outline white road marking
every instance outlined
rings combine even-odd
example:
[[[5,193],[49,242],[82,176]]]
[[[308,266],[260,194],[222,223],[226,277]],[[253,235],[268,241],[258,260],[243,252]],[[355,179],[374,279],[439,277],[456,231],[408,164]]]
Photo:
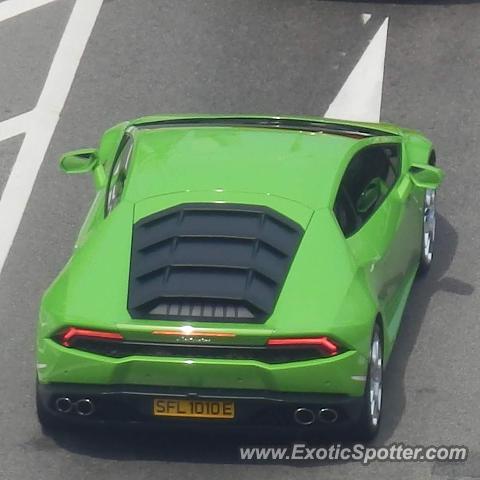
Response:
[[[1,272],[16,234],[45,154],[57,124],[59,116],[70,90],[79,63],[101,7],[103,0],[77,0],[75,4],[59,44],[38,102],[36,107],[30,112],[0,123],[0,136],[5,137],[9,132],[26,133],[25,137],[12,170],[0,199],[0,217],[2,225],[0,240],[0,272]]]
[[[11,118],[0,123],[0,141],[7,139],[25,132],[27,125],[31,124],[32,116],[32,112],[30,111]]]
[[[16,16],[49,3],[57,0],[5,0],[0,3],[0,22]]]
[[[363,54],[325,114],[325,117],[348,120],[378,122],[380,117],[386,48],[389,19],[387,17],[369,44]]]
[[[360,15],[361,20],[364,26],[365,25],[366,25],[371,18],[372,16],[373,15],[368,13],[364,13]]]

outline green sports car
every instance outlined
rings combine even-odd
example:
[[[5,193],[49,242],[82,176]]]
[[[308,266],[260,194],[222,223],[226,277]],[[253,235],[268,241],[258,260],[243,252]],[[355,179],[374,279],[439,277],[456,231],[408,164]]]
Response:
[[[61,169],[67,173],[93,173],[97,194],[68,263],[44,295],[40,309],[37,348],[37,412],[42,425],[51,427],[70,422],[93,424],[100,422],[143,423],[164,426],[277,426],[313,430],[341,426],[367,440],[377,433],[381,416],[383,373],[394,343],[411,286],[418,272],[426,272],[432,260],[435,225],[435,191],[444,175],[435,165],[434,147],[422,134],[387,124],[372,124],[303,117],[177,115],[146,117],[120,124],[105,132],[97,149],[76,150],[61,157]]]

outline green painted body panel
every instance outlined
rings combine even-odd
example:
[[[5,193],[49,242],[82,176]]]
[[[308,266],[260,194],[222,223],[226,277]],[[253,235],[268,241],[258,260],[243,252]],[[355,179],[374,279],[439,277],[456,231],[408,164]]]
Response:
[[[269,207],[288,217],[292,218],[305,229],[307,229],[313,213],[312,209],[305,206],[303,204],[273,195],[265,194],[237,192],[233,192],[221,190],[203,191],[180,192],[150,197],[135,204],[134,211],[134,222],[161,210],[169,208],[182,203],[194,203],[198,202],[215,203],[223,202],[227,203],[248,204],[254,204]]]
[[[125,200],[134,202],[164,193],[223,190],[228,192],[261,193],[289,199],[310,207],[327,206],[339,162],[350,157],[350,151],[356,144],[355,140],[339,136],[327,135],[316,135],[306,132],[266,129],[218,127],[200,127],[195,129],[183,128],[169,128],[139,131],[135,135],[134,159],[125,191]]]
[[[75,246],[74,254],[44,295],[41,303],[37,345],[38,375],[41,383],[59,382],[109,384],[165,385],[222,388],[267,389],[276,391],[342,393],[358,397],[363,393],[372,328],[377,317],[383,323],[386,357],[390,354],[419,261],[424,191],[414,186],[408,176],[409,163],[427,164],[432,146],[421,134],[386,124],[340,123],[379,129],[392,135],[358,139],[337,135],[284,130],[226,127],[135,129],[135,125],[187,116],[144,117],[117,125],[103,135],[97,153],[98,161],[109,173],[124,131],[129,128],[134,138],[132,159],[122,200],[105,219],[104,215],[106,186],[99,189]],[[144,217],[179,204],[220,202],[261,205],[273,209],[295,221],[306,230],[272,315],[262,324],[190,322],[132,319],[127,310],[132,224]],[[270,366],[261,362],[144,357],[113,359],[62,347],[50,339],[59,329],[70,326],[120,332],[129,340],[159,341],[151,332],[160,328],[174,329],[189,326],[236,333],[215,342],[224,344],[263,345],[272,336],[299,337],[326,335],[336,340],[348,351],[335,357]],[[376,143],[401,143],[403,151],[401,178],[379,208],[362,228],[346,240],[332,211],[339,183],[352,156],[367,145]],[[317,118],[293,117],[310,120],[332,121]]]

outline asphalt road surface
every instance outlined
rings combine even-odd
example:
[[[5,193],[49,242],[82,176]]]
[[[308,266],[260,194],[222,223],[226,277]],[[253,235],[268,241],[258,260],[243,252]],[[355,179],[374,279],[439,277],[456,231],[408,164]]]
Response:
[[[104,0],[80,61],[65,103],[56,107],[60,115],[26,206],[0,209],[0,237],[16,232],[10,249],[8,240],[1,244],[6,258],[0,278],[0,478],[9,480],[76,479],[246,479],[313,479],[480,479],[479,350],[480,326],[480,229],[479,216],[480,138],[480,3],[469,1],[362,2],[302,0]],[[239,445],[289,443],[289,439],[216,434],[176,435],[66,432],[52,437],[44,436],[36,420],[34,409],[34,341],[37,312],[41,294],[68,259],[76,235],[94,194],[89,178],[61,176],[57,168],[57,157],[67,150],[95,145],[101,132],[120,120],[158,112],[324,114],[387,17],[388,27],[381,119],[424,131],[436,142],[438,161],[448,174],[439,194],[439,219],[436,258],[429,276],[415,284],[388,371],[382,428],[376,446],[399,442],[415,445],[468,445],[470,452],[467,463],[374,463],[365,467],[353,462],[312,462],[247,464],[239,461]],[[37,103],[75,1],[58,0],[0,21],[0,123],[32,109]],[[24,139],[21,132],[0,142],[0,191],[6,187]],[[23,175],[11,191],[29,197],[29,183]],[[22,158],[27,160],[44,157],[32,144]],[[31,1],[5,0],[1,5],[35,4]],[[358,99],[370,86],[355,84]],[[16,213],[21,215],[18,231],[12,227]]]

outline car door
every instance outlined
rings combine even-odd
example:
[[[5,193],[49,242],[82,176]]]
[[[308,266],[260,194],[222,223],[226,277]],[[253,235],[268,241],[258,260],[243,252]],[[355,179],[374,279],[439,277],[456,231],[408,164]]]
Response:
[[[389,143],[370,145],[355,154],[349,164],[341,181],[334,208],[337,219],[359,268],[359,274],[364,275],[378,302],[379,307],[387,326],[389,336],[395,336],[400,317],[397,313],[405,291],[414,270],[413,258],[418,249],[421,234],[417,234],[418,212],[408,195],[399,194],[399,185],[405,188],[402,175],[402,145],[400,141],[389,139]]]

